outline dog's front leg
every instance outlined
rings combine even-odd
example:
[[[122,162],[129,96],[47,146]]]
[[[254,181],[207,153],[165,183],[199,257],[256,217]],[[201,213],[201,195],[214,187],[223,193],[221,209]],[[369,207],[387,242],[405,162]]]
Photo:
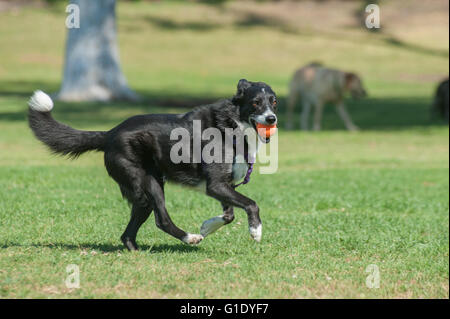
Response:
[[[343,121],[346,127],[349,131],[358,131],[359,129],[359,127],[354,124],[344,104],[342,102],[337,105],[336,109],[339,115]]]
[[[232,222],[234,219],[234,214],[233,207],[228,205],[224,203],[222,203],[223,210],[223,214],[219,216],[217,216],[207,220],[202,224],[200,232],[203,237],[205,237],[211,234],[216,231],[223,226],[228,224]]]
[[[253,239],[259,242],[261,240],[262,232],[262,227],[261,220],[259,214],[259,208],[254,201],[247,197],[239,193],[227,183],[209,183],[207,186],[207,195],[212,197],[218,200],[227,205],[238,207],[244,209],[248,215],[249,231]]]

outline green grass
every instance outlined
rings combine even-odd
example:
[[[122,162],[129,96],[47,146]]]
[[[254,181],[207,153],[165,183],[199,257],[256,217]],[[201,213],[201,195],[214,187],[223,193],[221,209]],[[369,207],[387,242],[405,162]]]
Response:
[[[435,84],[430,78],[438,78],[448,70],[448,41],[441,48],[438,34],[434,40],[422,33],[412,40],[406,34],[404,40],[412,45],[405,47],[353,27],[340,28],[332,34],[312,28],[305,32],[291,32],[296,26],[275,26],[270,20],[248,25],[235,16],[236,3],[220,9],[206,5],[140,2],[135,4],[121,3],[118,8],[121,60],[130,85],[145,97],[141,104],[77,104],[57,103],[54,114],[57,119],[81,129],[109,129],[131,115],[152,112],[185,112],[178,105],[231,96],[239,78],[268,81],[279,94],[283,113],[289,78],[296,67],[313,60],[360,72],[371,95],[367,100],[350,102],[349,109],[355,121],[363,130],[357,134],[346,133],[331,107],[326,110],[323,133],[279,132],[279,171],[274,175],[253,174],[251,183],[239,189],[259,203],[264,227],[262,243],[250,240],[245,213],[237,209],[235,222],[223,228],[196,247],[186,246],[155,228],[153,215],[138,233],[141,252],[131,253],[124,250],[119,240],[129,217],[129,207],[121,198],[117,185],[106,175],[101,154],[89,154],[74,162],[51,155],[34,139],[25,122],[27,98],[35,88],[56,92],[60,81],[64,42],[64,11],[62,5],[0,14],[0,206],[0,298],[101,298],[105,297],[172,298],[322,298],[449,298],[449,128],[430,118],[428,110]],[[177,225],[190,232],[197,232],[203,221],[220,213],[220,204],[201,194],[172,185],[167,185],[167,208]],[[67,289],[64,283],[68,264],[78,264],[81,272],[81,289]],[[366,288],[366,267],[372,263],[380,267],[380,289]],[[416,47],[429,47],[426,51],[410,49]]]

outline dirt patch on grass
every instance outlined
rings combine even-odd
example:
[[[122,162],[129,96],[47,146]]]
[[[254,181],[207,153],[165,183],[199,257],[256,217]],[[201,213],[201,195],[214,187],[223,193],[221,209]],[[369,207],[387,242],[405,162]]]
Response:
[[[34,0],[36,1],[30,0],[0,0],[0,13],[5,12],[11,11],[15,11],[19,10],[24,7],[28,6],[37,7],[42,7],[46,5],[44,1]]]
[[[60,66],[59,57],[57,57],[40,53],[26,53],[19,56],[19,61],[24,64],[43,64],[47,65]]]
[[[439,74],[418,74],[400,73],[396,78],[401,81],[411,83],[437,83],[441,81],[446,77],[448,77],[445,73]]]
[[[253,25],[284,26],[289,32],[289,29],[300,31],[305,28],[308,28],[312,26],[316,29],[323,30],[353,26],[354,27],[358,25],[359,21],[355,15],[360,6],[359,2],[328,1],[324,2],[312,1],[290,2],[292,1],[282,1],[280,2],[259,3],[249,2],[241,3],[235,2],[230,5],[232,12],[237,15],[238,19],[241,23],[249,26]]]

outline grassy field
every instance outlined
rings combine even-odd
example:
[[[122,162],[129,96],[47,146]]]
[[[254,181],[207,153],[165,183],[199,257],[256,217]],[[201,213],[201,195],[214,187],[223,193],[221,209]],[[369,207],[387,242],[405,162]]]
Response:
[[[79,129],[108,129],[134,114],[156,112],[185,112],[181,106],[233,95],[239,78],[267,81],[280,96],[283,114],[289,79],[296,67],[314,60],[360,73],[370,94],[366,100],[349,102],[350,112],[362,131],[354,134],[346,132],[331,107],[326,110],[323,133],[279,132],[279,171],[274,175],[254,175],[250,184],[239,189],[259,203],[264,227],[263,240],[258,244],[249,238],[245,213],[237,209],[235,221],[195,247],[186,246],[156,228],[152,216],[137,235],[142,251],[135,253],[126,252],[118,239],[129,219],[129,208],[103,167],[102,154],[89,154],[74,162],[50,155],[33,137],[26,124],[26,101],[33,90],[57,91],[61,78],[65,35],[63,6],[31,7],[0,13],[0,298],[101,298],[105,297],[150,298],[449,298],[449,128],[438,121],[430,118],[429,107],[436,82],[448,73],[448,1],[436,1],[426,7],[419,1],[390,1],[382,7],[385,27],[380,34],[371,34],[360,28],[354,17],[355,4],[327,2],[324,9],[316,4],[228,4],[221,7],[174,2],[118,4],[120,46],[122,65],[129,82],[145,99],[139,104],[56,104],[54,117]],[[220,204],[204,195],[169,184],[166,191],[168,210],[176,224],[189,232],[197,232],[203,221],[220,213]],[[64,284],[68,264],[80,266],[80,289],[68,289]],[[371,290],[366,285],[366,267],[376,264],[380,272],[380,288]],[[324,22],[319,27],[314,23],[314,13]]]

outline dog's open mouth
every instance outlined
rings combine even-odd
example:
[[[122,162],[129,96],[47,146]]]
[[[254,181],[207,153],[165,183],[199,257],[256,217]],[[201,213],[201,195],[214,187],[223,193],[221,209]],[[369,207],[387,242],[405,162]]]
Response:
[[[264,124],[259,122],[252,118],[249,119],[249,120],[252,126],[257,133],[260,139],[263,143],[269,143],[270,141],[270,137],[276,133],[277,129],[277,128],[276,124],[270,125]]]

